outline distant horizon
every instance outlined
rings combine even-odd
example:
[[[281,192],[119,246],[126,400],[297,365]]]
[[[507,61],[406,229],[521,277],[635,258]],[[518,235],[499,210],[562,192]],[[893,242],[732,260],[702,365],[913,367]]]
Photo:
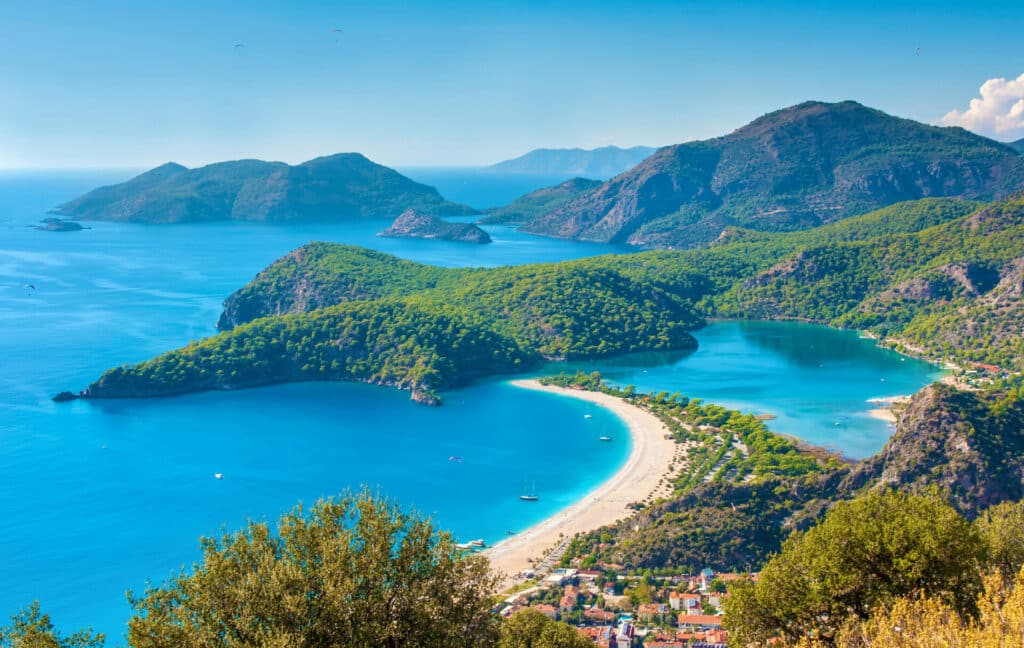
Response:
[[[375,158],[364,151],[352,150],[340,150],[316,154],[306,158],[294,160],[277,159],[269,157],[242,157],[215,159],[194,163],[183,162],[179,160],[169,159],[149,164],[116,164],[97,166],[42,166],[0,167],[0,173],[29,171],[111,171],[144,172],[166,164],[174,163],[193,169],[219,163],[246,160],[257,160],[267,162],[279,162],[294,166],[319,158],[342,154],[354,153],[362,155],[373,162],[396,170],[409,169],[483,169],[539,151],[570,151],[574,150],[588,152],[605,148],[617,148],[624,151],[633,148],[649,148],[657,150],[664,147],[684,144],[700,140],[690,140],[656,145],[644,144],[622,145],[614,143],[591,147],[575,146],[541,146],[491,162],[475,164],[469,163],[434,163],[392,164]],[[1021,139],[1003,139],[980,133],[973,133],[1003,144],[1013,144]],[[745,122],[728,131],[705,139],[723,136],[749,123]],[[919,122],[940,128],[961,126],[949,126],[939,123]],[[771,110],[752,119],[756,119],[775,110]],[[776,110],[787,108],[792,106],[784,106]]]

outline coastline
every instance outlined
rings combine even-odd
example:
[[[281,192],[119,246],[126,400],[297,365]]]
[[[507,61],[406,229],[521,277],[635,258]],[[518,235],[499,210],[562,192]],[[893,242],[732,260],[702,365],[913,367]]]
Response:
[[[892,424],[897,423],[897,409],[901,407],[911,400],[911,395],[897,395],[889,397],[883,397],[868,399],[868,402],[876,406],[867,412],[870,417]]]
[[[540,559],[543,554],[561,541],[571,539],[575,534],[611,524],[634,513],[627,504],[645,500],[653,495],[668,494],[669,487],[665,478],[682,448],[671,439],[667,427],[655,416],[618,398],[598,392],[580,391],[541,385],[537,380],[510,380],[513,386],[578,398],[610,410],[626,424],[632,439],[630,455],[618,471],[575,503],[512,537],[503,540],[483,552],[489,559],[494,570],[502,574],[501,588],[505,589],[515,583],[514,576],[532,567],[531,559]]]

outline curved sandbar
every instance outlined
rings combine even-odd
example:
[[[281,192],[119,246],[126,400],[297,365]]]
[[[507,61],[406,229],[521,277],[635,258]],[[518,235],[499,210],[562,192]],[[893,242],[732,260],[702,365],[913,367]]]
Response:
[[[645,499],[661,489],[667,493],[664,484],[658,484],[668,472],[679,447],[668,435],[670,431],[657,417],[621,399],[598,392],[574,390],[542,385],[535,380],[516,380],[509,383],[515,386],[579,398],[609,409],[625,422],[632,436],[632,450],[624,465],[611,477],[574,504],[518,534],[502,541],[485,551],[494,569],[505,575],[504,586],[513,584],[508,577],[531,567],[530,558],[538,558],[562,539],[615,522],[633,513],[626,505]]]

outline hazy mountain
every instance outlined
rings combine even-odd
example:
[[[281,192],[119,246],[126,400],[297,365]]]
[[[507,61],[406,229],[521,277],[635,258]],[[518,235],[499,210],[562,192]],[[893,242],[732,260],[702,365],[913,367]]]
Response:
[[[1009,145],[1018,151],[1024,154],[1024,139],[1021,139],[1014,142],[1009,143]]]
[[[487,216],[480,220],[484,223],[509,223],[518,224],[547,213],[582,194],[601,185],[601,181],[582,178],[574,178],[555,186],[542,188],[524,195],[505,206],[490,211]]]
[[[652,154],[657,149],[650,147],[640,146],[624,149],[614,146],[606,146],[590,150],[577,148],[567,149],[537,149],[516,158],[497,163],[485,168],[495,172],[510,173],[579,176],[601,179],[610,178],[636,165]]]
[[[561,237],[661,247],[699,245],[715,240],[728,225],[760,230],[805,229],[905,200],[936,196],[989,199],[1003,197],[1024,186],[1024,157],[1011,147],[957,128],[939,128],[895,117],[850,101],[832,104],[809,102],[768,114],[724,137],[662,148],[634,168],[546,214],[533,218],[522,227],[525,231]]]
[[[433,215],[462,215],[476,213],[472,208],[447,201],[434,188],[417,183],[389,168],[374,163],[358,153],[345,153],[314,159],[295,166],[279,162],[244,160],[217,163],[192,170],[176,163],[167,163],[120,184],[98,188],[59,207],[55,212],[76,219],[125,221],[151,223],[169,223],[225,220],[288,221],[362,217],[393,217],[410,208]]]

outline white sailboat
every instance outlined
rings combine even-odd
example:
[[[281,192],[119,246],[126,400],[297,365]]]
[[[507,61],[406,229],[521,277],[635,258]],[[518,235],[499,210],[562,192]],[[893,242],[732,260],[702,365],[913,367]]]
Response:
[[[533,488],[529,491],[526,490],[526,481],[524,478],[524,493],[519,496],[520,500],[527,501],[538,501],[539,497],[536,495],[535,482],[533,482]]]

